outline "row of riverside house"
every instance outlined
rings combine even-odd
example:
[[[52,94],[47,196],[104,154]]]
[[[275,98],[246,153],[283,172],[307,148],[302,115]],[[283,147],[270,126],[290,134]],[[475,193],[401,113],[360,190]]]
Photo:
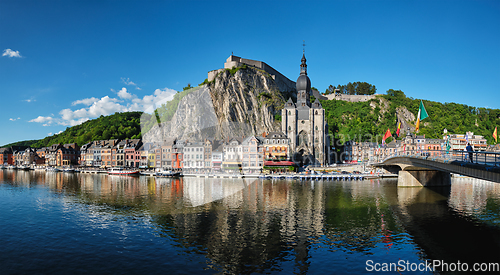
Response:
[[[234,172],[257,173],[266,168],[280,169],[284,171],[295,164],[289,160],[290,154],[289,139],[281,132],[265,133],[261,136],[239,137],[227,138],[223,140],[216,140],[206,139],[202,142],[172,139],[157,143],[143,143],[141,139],[109,140],[103,140],[93,141],[83,145],[79,148],[76,144],[55,144],[51,146],[37,149],[28,147],[18,147],[0,148],[0,165],[53,166],[74,166],[99,168],[124,167],[163,170],[181,170],[194,173],[200,172]]]
[[[202,142],[176,139],[165,140],[160,143],[142,143],[141,139],[123,140],[108,140],[94,141],[84,145],[81,148],[80,166],[106,168],[120,166],[146,169],[184,171],[190,173],[215,172],[237,172],[254,173],[261,172],[265,166],[289,166],[295,164],[285,161],[290,157],[289,141],[283,133],[273,132],[268,134],[264,133],[262,137],[251,136],[246,138],[233,137],[222,140],[206,139]]]
[[[264,168],[268,168],[273,166],[285,170],[296,164],[286,160],[290,157],[289,141],[283,133],[279,132],[272,132],[268,134],[264,133],[262,137],[258,136],[252,136],[244,138],[236,137],[228,138],[221,140],[206,139],[202,141],[176,140],[177,139],[166,140],[159,144],[145,144],[141,150],[142,157],[138,167],[143,168],[153,168],[157,170],[182,170],[188,173],[222,172],[229,173],[258,173],[262,172]]]
[[[487,151],[487,140],[482,135],[474,135],[473,131],[465,134],[453,134],[447,135],[446,130],[443,139],[434,139],[426,138],[425,135],[417,135],[409,133],[401,140],[393,140],[384,146],[382,146],[375,142],[358,142],[352,141],[346,142],[344,153],[344,160],[348,163],[356,163],[363,162],[372,163],[377,162],[395,154],[410,154],[415,151],[421,151],[431,156],[435,156],[439,155],[441,151],[447,150],[447,143],[450,151],[464,151],[468,141],[473,147],[474,151]]]
[[[0,165],[30,166],[32,165],[39,166],[66,166],[78,164],[79,154],[79,149],[76,143],[71,144],[55,144],[49,147],[38,148],[38,149],[25,146],[13,146],[4,148],[0,148]]]

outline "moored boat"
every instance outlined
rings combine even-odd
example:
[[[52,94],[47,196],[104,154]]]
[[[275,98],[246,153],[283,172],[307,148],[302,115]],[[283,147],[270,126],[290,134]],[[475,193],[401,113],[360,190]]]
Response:
[[[114,167],[116,168],[111,168],[108,170],[108,174],[113,175],[137,175],[139,174],[139,170],[127,169],[119,167]]]
[[[181,172],[166,171],[163,171],[155,173],[155,176],[158,177],[179,177],[183,176]]]
[[[61,172],[61,170],[55,167],[47,167],[46,170],[48,172]]]
[[[65,167],[67,168],[63,168],[63,172],[69,173],[73,173],[77,171],[75,169],[70,167]]]

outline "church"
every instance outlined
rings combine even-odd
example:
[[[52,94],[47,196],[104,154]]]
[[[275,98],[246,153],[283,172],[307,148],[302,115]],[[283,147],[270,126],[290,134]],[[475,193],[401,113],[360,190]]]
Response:
[[[297,101],[295,104],[290,97],[282,110],[282,132],[286,134],[290,140],[290,148],[292,160],[301,165],[328,165],[330,162],[330,143],[328,125],[325,121],[325,111],[317,97],[313,103],[310,102],[311,86],[311,82],[307,74],[307,68],[305,54],[303,54],[300,67],[300,75],[297,80],[296,84],[297,96]]]

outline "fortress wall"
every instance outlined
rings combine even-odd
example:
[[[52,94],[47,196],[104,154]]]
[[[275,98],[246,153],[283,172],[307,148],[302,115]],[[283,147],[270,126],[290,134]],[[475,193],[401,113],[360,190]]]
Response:
[[[375,95],[348,95],[336,93],[333,94],[325,95],[328,99],[329,100],[339,100],[351,102],[365,102],[375,98]]]
[[[284,88],[285,86],[290,87],[286,90],[295,90],[296,88],[296,82],[292,81],[273,68],[267,64],[261,61],[262,65],[262,69],[269,73],[280,87],[281,89],[282,85]]]
[[[258,61],[247,59],[241,58],[240,61],[240,63],[246,64],[252,66],[262,69],[264,69],[264,65],[263,67],[264,62]]]
[[[241,58],[233,55],[231,55],[224,64],[224,69],[215,70],[208,72],[208,81],[212,81],[216,76],[219,72],[225,69],[229,69],[240,66],[240,65],[244,64],[258,68],[263,70],[270,74],[277,84],[281,91],[290,91],[295,90],[296,84],[294,81],[292,81],[270,66],[264,62],[260,61],[253,60]]]

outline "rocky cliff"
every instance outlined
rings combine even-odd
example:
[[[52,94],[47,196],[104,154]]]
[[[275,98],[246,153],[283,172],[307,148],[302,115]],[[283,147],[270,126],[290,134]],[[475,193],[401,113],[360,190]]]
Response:
[[[201,141],[206,138],[225,138],[234,136],[245,137],[252,135],[260,135],[264,132],[280,131],[280,122],[276,120],[275,115],[279,114],[288,97],[296,97],[295,87],[290,87],[282,84],[278,86],[269,74],[264,71],[251,67],[245,67],[228,70],[222,70],[210,83],[197,88],[180,100],[175,113],[170,121],[160,121],[153,126],[149,132],[143,135],[144,142],[160,142],[164,140],[176,138]]]

